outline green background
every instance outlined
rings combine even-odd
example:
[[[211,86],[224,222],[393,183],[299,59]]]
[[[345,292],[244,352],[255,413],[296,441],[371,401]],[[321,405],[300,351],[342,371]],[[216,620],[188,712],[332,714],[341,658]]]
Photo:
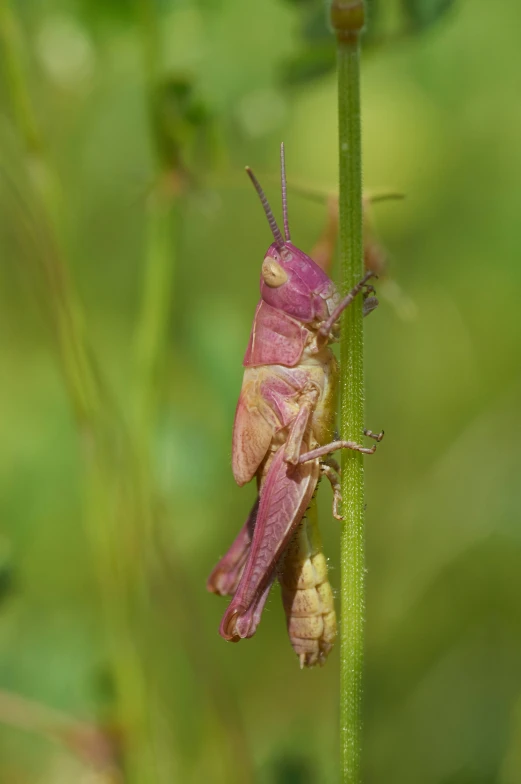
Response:
[[[326,206],[301,195],[294,186],[336,188],[336,90],[331,43],[320,30],[321,5],[278,1],[158,2],[156,40],[136,2],[12,2],[20,34],[18,49],[43,145],[26,146],[16,120],[18,88],[4,66],[0,84],[0,717],[0,783],[112,782],[43,731],[42,705],[125,737],[112,682],[114,664],[102,604],[117,610],[119,599],[99,598],[97,566],[103,534],[112,496],[112,443],[108,447],[109,476],[88,483],[80,429],[67,393],[49,316],[55,306],[39,262],[47,254],[46,225],[53,225],[85,313],[85,330],[115,405],[102,407],[108,442],[119,415],[131,423],[140,370],[134,354],[148,253],[154,255],[154,189],[181,162],[187,174],[178,202],[159,225],[173,230],[162,249],[172,275],[171,286],[160,284],[171,310],[156,375],[154,410],[149,422],[152,493],[162,526],[144,580],[148,590],[129,599],[130,649],[136,643],[150,690],[151,733],[157,766],[139,781],[321,783],[338,781],[338,649],[322,669],[302,672],[288,642],[278,588],[274,588],[257,635],[239,645],[226,644],[216,632],[227,601],[206,593],[204,580],[243,522],[253,499],[254,487],[237,488],[230,471],[231,428],[242,375],[241,364],[257,300],[260,264],[270,240],[268,225],[242,167],[252,165],[279,215],[278,144],[286,141],[291,237],[308,252],[325,226]],[[430,28],[405,35],[397,7],[385,19],[373,3],[370,24],[383,31],[363,57],[364,187],[402,191],[407,199],[374,206],[377,233],[389,256],[389,280],[380,281],[381,307],[366,322],[367,427],[387,432],[376,456],[367,460],[367,636],[364,767],[367,784],[515,784],[521,780],[521,498],[520,255],[521,103],[519,99],[521,9],[516,1],[461,0]],[[320,489],[321,526],[334,588],[339,584],[339,526],[331,517],[330,489]],[[124,572],[128,548],[144,553],[141,528],[116,554]],[[53,218],[35,208],[33,188],[42,187]],[[137,438],[137,463],[148,461],[147,438]],[[393,285],[400,287],[401,301],[389,301]],[[49,170],[60,188],[49,196]],[[153,53],[144,67],[143,38]],[[125,501],[133,523],[133,490]]]

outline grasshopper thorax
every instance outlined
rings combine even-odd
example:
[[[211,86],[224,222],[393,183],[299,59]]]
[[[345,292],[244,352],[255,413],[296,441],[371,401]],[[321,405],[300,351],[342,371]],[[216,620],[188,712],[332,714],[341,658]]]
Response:
[[[264,192],[250,168],[246,169],[258,193],[275,240],[267,250],[262,264],[260,286],[262,300],[271,306],[286,313],[296,319],[305,323],[320,321],[330,316],[330,309],[339,299],[335,285],[325,272],[306,254],[291,243],[287,211],[287,190],[285,172],[284,144],[281,144],[281,170],[284,237],[277,224]]]

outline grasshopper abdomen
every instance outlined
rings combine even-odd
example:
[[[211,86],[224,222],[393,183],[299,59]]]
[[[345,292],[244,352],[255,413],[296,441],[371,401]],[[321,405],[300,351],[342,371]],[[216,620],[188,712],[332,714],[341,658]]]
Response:
[[[314,498],[309,508],[287,549],[279,568],[279,581],[281,585],[283,604],[286,615],[288,632],[292,646],[299,659],[301,668],[324,663],[333,646],[337,633],[337,624],[333,593],[328,577],[327,561],[323,552],[317,518],[316,502]]]

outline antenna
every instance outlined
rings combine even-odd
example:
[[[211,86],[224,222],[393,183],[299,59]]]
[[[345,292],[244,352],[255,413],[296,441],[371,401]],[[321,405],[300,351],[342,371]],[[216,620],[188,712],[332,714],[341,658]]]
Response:
[[[257,179],[250,168],[246,166],[246,171],[252,182],[259,196],[271,229],[276,245],[280,251],[284,245],[284,239],[278,226],[264,192]]]
[[[287,201],[287,188],[285,164],[285,155],[284,142],[282,142],[280,150],[281,170],[281,180],[282,200],[283,218],[285,241],[291,241],[288,218]]]

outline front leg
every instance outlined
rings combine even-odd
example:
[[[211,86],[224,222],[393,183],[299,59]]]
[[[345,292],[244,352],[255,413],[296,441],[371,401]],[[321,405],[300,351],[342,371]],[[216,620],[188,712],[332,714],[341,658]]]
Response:
[[[321,323],[318,329],[318,334],[324,338],[328,338],[334,325],[338,320],[341,314],[354,300],[361,292],[369,292],[374,293],[374,287],[367,285],[370,278],[376,277],[375,272],[369,271],[364,276],[360,282],[354,286],[352,290],[342,299],[328,319]]]
[[[319,324],[316,335],[312,344],[311,349],[312,353],[317,353],[328,343],[337,340],[336,336],[332,334],[332,330],[344,309],[348,307],[354,300],[358,294],[363,293],[365,298],[364,303],[363,316],[367,315],[378,306],[378,299],[374,296],[367,296],[375,293],[374,287],[368,284],[368,280],[372,277],[376,277],[372,270],[365,274],[363,278],[340,302],[329,317]]]

